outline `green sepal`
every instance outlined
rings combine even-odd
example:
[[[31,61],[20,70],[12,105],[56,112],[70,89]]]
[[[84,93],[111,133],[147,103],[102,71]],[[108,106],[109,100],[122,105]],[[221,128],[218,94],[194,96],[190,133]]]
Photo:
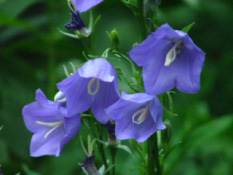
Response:
[[[182,31],[186,33],[188,33],[191,28],[192,28],[195,23],[194,21],[193,23],[192,23],[185,27],[180,31]]]
[[[109,33],[108,31],[107,34],[108,36],[114,49],[118,51],[120,50],[120,42],[118,33],[116,29],[114,29]]]

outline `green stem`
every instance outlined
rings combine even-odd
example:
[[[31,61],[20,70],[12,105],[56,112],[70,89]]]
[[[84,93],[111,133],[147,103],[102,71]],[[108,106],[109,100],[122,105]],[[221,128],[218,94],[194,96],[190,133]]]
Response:
[[[49,98],[53,98],[54,95],[56,90],[55,86],[56,82],[56,68],[55,63],[56,65],[55,54],[55,46],[53,36],[54,31],[56,31],[55,27],[55,20],[54,16],[56,12],[55,11],[54,3],[52,3],[49,1],[47,5],[48,10],[49,24],[48,29],[49,27],[49,35],[47,38],[47,42],[48,52],[47,50],[48,56],[48,96]]]
[[[98,143],[97,141],[97,146],[100,152],[104,165],[107,170],[108,168],[108,166],[106,157],[104,149],[104,145],[102,143]],[[101,127],[100,129],[101,126],[97,126],[98,132],[99,133],[103,133],[103,131],[100,131]],[[103,139],[102,134],[99,135],[99,136],[100,141],[101,140]],[[108,171],[106,174],[106,175],[110,175]]]
[[[113,164],[112,171],[112,175],[115,175],[116,171],[115,173],[115,159],[117,151],[117,150],[113,145],[112,147],[111,145],[110,150],[112,161],[112,166]]]
[[[147,37],[148,32],[147,34],[146,22],[144,12],[144,0],[138,0],[138,4],[139,16],[139,20],[141,32],[142,41],[143,40]]]
[[[157,137],[157,133],[153,134],[148,140],[148,175],[155,175],[155,167],[157,171],[156,175],[162,175],[161,167],[159,157],[159,153]]]

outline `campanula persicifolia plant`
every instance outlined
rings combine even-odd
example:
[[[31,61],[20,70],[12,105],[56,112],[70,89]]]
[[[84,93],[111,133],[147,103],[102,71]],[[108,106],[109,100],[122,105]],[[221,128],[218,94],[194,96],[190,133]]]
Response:
[[[142,40],[140,44],[134,45],[133,49],[128,51],[128,55],[120,52],[120,41],[116,28],[108,34],[112,45],[105,50],[101,56],[94,56],[89,53],[83,56],[88,60],[81,65],[73,65],[73,72],[70,74],[65,66],[65,71],[67,78],[57,83],[58,92],[55,96],[53,101],[47,99],[43,92],[39,88],[36,92],[36,101],[23,107],[23,118],[27,129],[33,133],[30,149],[30,155],[34,157],[49,155],[61,156],[61,152],[66,143],[75,137],[80,137],[83,150],[86,154],[86,158],[82,158],[82,162],[79,170],[88,175],[100,175],[102,174],[115,175],[119,164],[114,160],[118,150],[122,149],[131,154],[137,150],[142,158],[141,168],[142,174],[155,175],[162,175],[164,165],[166,162],[164,156],[167,153],[163,146],[168,143],[171,135],[170,122],[167,117],[165,123],[164,111],[169,111],[163,100],[170,97],[171,90],[175,88],[179,91],[190,94],[198,93],[200,90],[200,80],[201,72],[205,58],[205,53],[197,46],[194,43],[187,33],[191,29],[192,25],[187,26],[182,30],[175,30],[167,24],[159,25],[155,21],[160,1],[140,0],[122,0],[122,3],[132,10],[139,20]],[[102,0],[68,0],[68,5],[71,15],[71,21],[64,26],[75,34],[63,32],[62,33],[77,39],[88,38],[93,30],[95,25],[91,24],[88,29],[81,17],[82,13],[87,11],[101,3],[106,3]],[[86,144],[79,135],[80,127],[88,127],[89,132],[84,134],[89,138]],[[127,61],[131,73],[127,75],[122,67],[116,63]],[[98,168],[95,164],[95,159],[96,155],[101,155],[102,162],[103,166]],[[120,140],[130,140],[129,146],[121,144]],[[131,89],[131,94],[122,89],[126,86]],[[121,86],[119,89],[118,81],[122,81]],[[95,24],[98,22],[99,18],[96,18]],[[108,150],[110,154],[105,154]],[[93,141],[90,139],[92,134]],[[88,149],[85,148],[87,144]]]

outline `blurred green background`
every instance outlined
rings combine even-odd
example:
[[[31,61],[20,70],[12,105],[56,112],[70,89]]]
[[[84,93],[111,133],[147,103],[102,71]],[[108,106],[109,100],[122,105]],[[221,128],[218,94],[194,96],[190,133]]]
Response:
[[[0,163],[4,174],[9,175],[18,173],[36,175],[26,169],[28,168],[40,174],[47,175],[59,175],[81,174],[78,163],[82,162],[85,157],[77,137],[66,145],[59,158],[47,156],[33,159],[29,154],[29,149],[31,134],[24,125],[22,117],[22,110],[23,106],[34,101],[36,88],[41,88],[51,100],[56,92],[56,83],[65,78],[62,65],[67,65],[71,61],[76,64],[84,62],[82,51],[87,52],[83,46],[82,41],[69,38],[61,34],[56,28],[67,31],[63,26],[70,20],[70,15],[66,0],[56,0],[0,0],[0,125],[4,126],[0,133]],[[182,141],[167,158],[165,164],[165,174],[180,175],[233,175],[233,141],[232,137],[233,115],[233,43],[233,0],[227,0],[223,1],[219,0],[164,0],[159,8],[158,19],[158,24],[168,23],[175,29],[181,29],[191,23],[196,22],[189,34],[193,40],[207,55],[202,73],[201,89],[200,93],[193,95],[185,94],[178,92],[173,96],[174,102],[174,111],[179,116],[175,117],[164,116],[171,120],[172,128],[172,137],[170,146]],[[91,49],[88,53],[96,55],[100,55],[110,44],[106,31],[110,31],[115,28],[118,30],[121,44],[121,51],[126,54],[136,42],[141,43],[140,31],[138,22],[129,9],[123,6],[119,0],[106,0],[92,10],[95,18],[101,14],[101,19],[97,25],[95,33],[88,39]],[[120,150],[117,157],[117,175],[139,174],[140,171],[133,167],[140,166],[139,158],[134,150],[134,158]],[[81,14],[84,20],[88,25],[89,13]],[[97,166],[101,167],[100,158],[97,158]],[[81,133],[84,137],[86,130],[82,129]],[[120,160],[124,155],[124,161]]]

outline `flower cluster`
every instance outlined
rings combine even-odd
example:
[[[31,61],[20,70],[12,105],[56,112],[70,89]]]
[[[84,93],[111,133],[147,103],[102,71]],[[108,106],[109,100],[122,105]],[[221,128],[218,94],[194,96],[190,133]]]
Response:
[[[59,156],[61,151],[65,144],[78,134],[81,124],[81,118],[80,114],[90,109],[97,121],[106,126],[113,123],[114,129],[110,133],[119,140],[128,139],[134,139],[140,142],[146,141],[153,133],[166,128],[163,122],[163,106],[159,99],[156,95],[166,92],[176,87],[179,91],[192,94],[197,93],[200,89],[200,75],[204,60],[205,54],[193,42],[187,34],[181,31],[173,30],[168,24],[164,24],[159,29],[148,36],[148,38],[129,52],[130,58],[139,66],[143,66],[143,77],[145,92],[133,94],[128,94],[124,92],[120,95],[118,88],[118,75],[116,70],[113,65],[103,58],[98,58],[88,61],[73,74],[61,82],[56,85],[59,91],[56,95],[54,101],[49,101],[39,88],[36,92],[36,101],[24,107],[23,111],[23,115],[26,127],[34,134],[31,141],[31,156],[53,155]],[[71,5],[75,12],[72,12],[72,22],[76,25],[79,18],[76,18],[79,13],[83,12],[103,1],[99,0],[80,1],[76,0]],[[80,29],[76,26],[76,30]]]

